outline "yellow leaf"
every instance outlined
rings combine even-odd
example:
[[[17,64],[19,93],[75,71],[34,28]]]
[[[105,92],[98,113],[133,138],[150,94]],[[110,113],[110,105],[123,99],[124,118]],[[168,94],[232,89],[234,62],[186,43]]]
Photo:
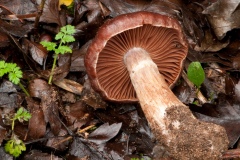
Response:
[[[74,1],[72,0],[59,0],[59,10],[61,5],[66,5],[67,6],[72,5],[70,4]]]

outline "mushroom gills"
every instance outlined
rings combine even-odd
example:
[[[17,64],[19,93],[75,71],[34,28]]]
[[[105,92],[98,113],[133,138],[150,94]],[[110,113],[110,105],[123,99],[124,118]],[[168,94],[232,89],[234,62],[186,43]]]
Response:
[[[187,47],[183,46],[180,42],[180,36],[177,30],[172,28],[161,27],[155,26],[148,24],[147,26],[146,24],[141,26],[124,31],[110,38],[103,49],[99,54],[96,70],[100,86],[104,91],[110,99],[115,99],[119,101],[123,101],[129,99],[137,99],[136,94],[128,76],[126,67],[124,65],[123,58],[126,53],[130,50],[136,47],[146,50],[149,54],[153,61],[157,64],[159,72],[161,72],[169,86],[172,86],[178,78],[181,68],[184,57],[185,59]],[[168,74],[170,70],[171,74]]]

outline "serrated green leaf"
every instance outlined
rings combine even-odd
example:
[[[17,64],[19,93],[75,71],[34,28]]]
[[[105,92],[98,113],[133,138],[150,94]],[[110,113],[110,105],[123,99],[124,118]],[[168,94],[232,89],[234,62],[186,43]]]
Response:
[[[52,42],[42,41],[39,43],[41,44],[49,51],[54,51],[56,47],[56,43]]]
[[[5,61],[0,61],[0,68],[5,68]]]
[[[63,44],[64,43],[73,42],[75,41],[75,38],[73,36],[69,35],[65,35],[62,39]]]
[[[11,139],[8,141],[7,142],[4,147],[5,151],[10,154],[14,156],[14,157],[18,157],[22,152],[23,151],[27,150],[26,149],[26,148],[25,144],[21,141],[23,140],[17,139]]]
[[[17,67],[16,63],[6,63],[6,67],[8,70],[8,72],[12,72],[14,69],[15,68]]]
[[[31,118],[31,114],[29,113],[25,113],[24,118],[23,116],[24,121],[27,121]]]
[[[71,25],[65,25],[67,26],[63,26],[61,29],[61,32],[66,33],[64,34],[73,35],[75,32],[75,27]]]
[[[61,53],[62,54],[68,53],[72,53],[72,49],[70,47],[66,46],[60,46],[56,49],[55,53],[57,54]]]
[[[13,120],[14,120],[18,119],[20,122],[27,121],[31,118],[31,114],[24,108],[22,107],[21,106],[15,114]]]
[[[17,111],[15,115],[15,116],[19,116],[23,113],[24,109],[23,107],[20,107]]]
[[[6,69],[0,69],[0,77],[4,76],[7,72],[6,73]]]
[[[20,80],[19,76],[18,78],[17,76],[14,72],[10,72],[8,75],[9,80],[13,83],[17,85],[18,83],[19,85]]]
[[[7,67],[7,63],[6,65],[5,61],[0,61],[0,77],[1,77],[10,71],[9,70]]]
[[[63,38],[65,34],[63,32],[59,32],[57,35],[56,33],[55,40],[59,40]]]
[[[187,70],[187,75],[189,80],[195,85],[199,88],[204,81],[205,79],[205,74],[203,69],[200,63],[198,62],[194,62],[190,63],[190,64]]]

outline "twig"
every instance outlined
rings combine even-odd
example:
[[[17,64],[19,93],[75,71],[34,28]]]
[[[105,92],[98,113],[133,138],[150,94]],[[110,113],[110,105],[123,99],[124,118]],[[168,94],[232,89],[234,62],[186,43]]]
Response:
[[[46,0],[41,0],[41,3],[38,10],[38,13],[35,19],[34,28],[37,29],[38,27],[39,21],[43,11],[44,5]]]

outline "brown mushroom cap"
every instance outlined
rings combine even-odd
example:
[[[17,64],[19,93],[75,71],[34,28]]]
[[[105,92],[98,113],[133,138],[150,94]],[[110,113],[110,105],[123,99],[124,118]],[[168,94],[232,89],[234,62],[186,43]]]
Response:
[[[99,30],[95,38],[92,42],[85,57],[85,67],[93,88],[105,98],[112,101],[127,102],[134,102],[138,100],[130,79],[129,74],[123,60],[125,52],[134,47],[138,47],[143,49],[148,52],[153,61],[157,64],[160,73],[164,76],[167,83],[168,83],[171,88],[177,80],[181,72],[183,63],[188,51],[188,47],[178,21],[170,17],[150,12],[140,11],[141,12],[130,13],[118,16],[106,22]]]

